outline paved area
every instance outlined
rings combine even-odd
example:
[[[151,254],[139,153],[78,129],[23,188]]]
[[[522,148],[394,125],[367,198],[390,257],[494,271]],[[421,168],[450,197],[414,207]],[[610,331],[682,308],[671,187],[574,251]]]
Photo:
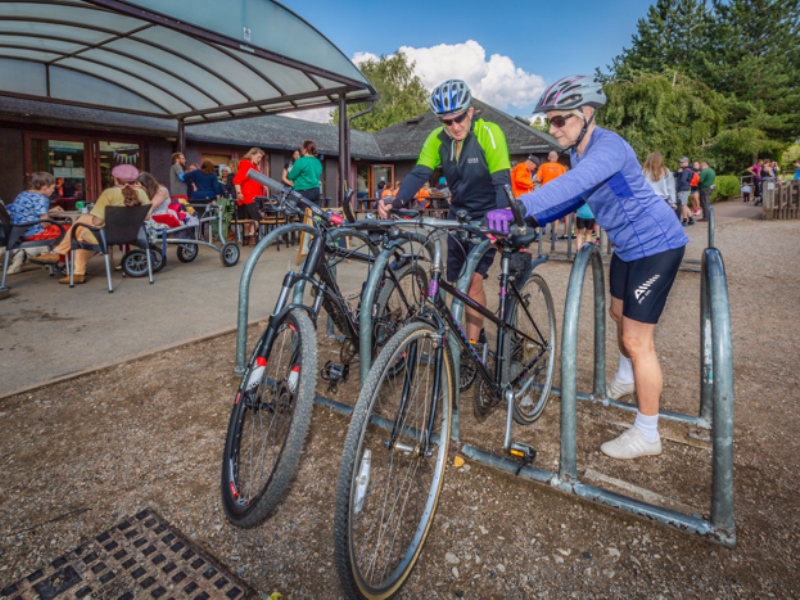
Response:
[[[216,251],[202,247],[195,262],[183,264],[176,259],[174,246],[169,247],[167,264],[150,286],[146,278],[130,280],[119,271],[113,273],[114,293],[107,292],[103,259],[99,256],[90,260],[88,268],[89,281],[72,289],[49,276],[46,268],[27,263],[22,273],[8,277],[11,296],[0,303],[0,397],[66,376],[235,329],[237,324],[238,290],[243,267],[253,248],[243,246],[240,262],[232,268],[224,268]],[[283,276],[289,268],[296,269],[297,248],[281,248],[280,253],[273,246],[264,252],[252,277],[249,322],[255,322],[269,315],[277,298]],[[354,264],[339,267],[340,283],[344,289],[358,290],[366,272],[365,266]],[[232,370],[236,348],[230,347],[230,353],[220,357],[220,367]],[[175,364],[176,377],[191,374],[191,365]]]
[[[243,247],[240,262],[233,268],[223,268],[217,252],[201,247],[198,258],[190,264],[178,263],[173,245],[168,250],[168,264],[156,277],[152,286],[144,279],[123,278],[120,271],[113,274],[114,294],[107,292],[102,258],[94,257],[89,264],[90,281],[71,289],[48,276],[46,269],[28,263],[22,273],[9,277],[8,285],[12,287],[11,297],[0,302],[0,397],[22,389],[47,383],[59,378],[228,331],[236,329],[239,284],[243,266],[253,247]],[[274,306],[282,279],[288,268],[296,269],[297,248],[282,248],[280,252],[273,247],[263,254],[252,279],[249,321],[265,319]],[[759,218],[760,208],[736,200],[716,205],[716,224],[719,229],[734,220]],[[359,264],[342,264],[339,269],[340,284],[347,291],[359,291],[367,269]],[[699,223],[687,229],[692,241],[686,258],[699,258],[707,242],[707,226]],[[219,358],[221,368],[233,370],[235,347]],[[175,364],[176,377],[191,372],[191,365]]]

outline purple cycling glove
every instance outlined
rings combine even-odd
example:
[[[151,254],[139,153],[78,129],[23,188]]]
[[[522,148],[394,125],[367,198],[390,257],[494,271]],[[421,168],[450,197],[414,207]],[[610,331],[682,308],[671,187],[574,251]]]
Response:
[[[507,209],[497,209],[487,212],[485,216],[486,218],[488,228],[505,233],[509,233],[509,224],[514,221],[514,216],[511,209]]]

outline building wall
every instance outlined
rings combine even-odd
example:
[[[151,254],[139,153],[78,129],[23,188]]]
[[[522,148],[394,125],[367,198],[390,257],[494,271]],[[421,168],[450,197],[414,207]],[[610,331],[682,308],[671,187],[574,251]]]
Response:
[[[20,192],[24,190],[26,185],[24,170],[24,139],[22,131],[18,129],[0,128],[0,175],[0,198],[6,204],[10,204]]]
[[[153,175],[162,185],[169,186],[169,171],[171,167],[171,156],[173,152],[173,145],[165,141],[154,142],[147,143],[146,162],[144,165],[145,169]]]

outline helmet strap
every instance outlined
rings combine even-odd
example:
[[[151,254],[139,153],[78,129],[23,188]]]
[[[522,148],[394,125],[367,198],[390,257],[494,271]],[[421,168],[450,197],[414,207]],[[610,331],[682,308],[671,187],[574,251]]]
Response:
[[[588,119],[584,119],[584,125],[579,136],[574,144],[569,149],[576,148],[581,143],[585,136],[587,132],[589,127],[593,121],[595,111],[592,111],[592,115]]]

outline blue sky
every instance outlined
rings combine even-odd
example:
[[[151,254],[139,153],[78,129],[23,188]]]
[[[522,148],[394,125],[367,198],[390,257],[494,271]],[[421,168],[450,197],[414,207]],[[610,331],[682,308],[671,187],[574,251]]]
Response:
[[[536,100],[545,86],[562,76],[575,73],[593,74],[597,67],[604,69],[624,47],[630,47],[637,21],[647,14],[651,0],[618,0],[614,2],[579,0],[564,3],[532,1],[524,2],[462,0],[458,2],[437,2],[433,0],[402,0],[398,2],[367,2],[351,0],[278,0],[284,5],[308,21],[357,63],[366,56],[392,54],[402,47],[416,61],[418,74],[428,88],[450,77],[460,77],[468,82],[476,96],[513,115],[530,116]]]

